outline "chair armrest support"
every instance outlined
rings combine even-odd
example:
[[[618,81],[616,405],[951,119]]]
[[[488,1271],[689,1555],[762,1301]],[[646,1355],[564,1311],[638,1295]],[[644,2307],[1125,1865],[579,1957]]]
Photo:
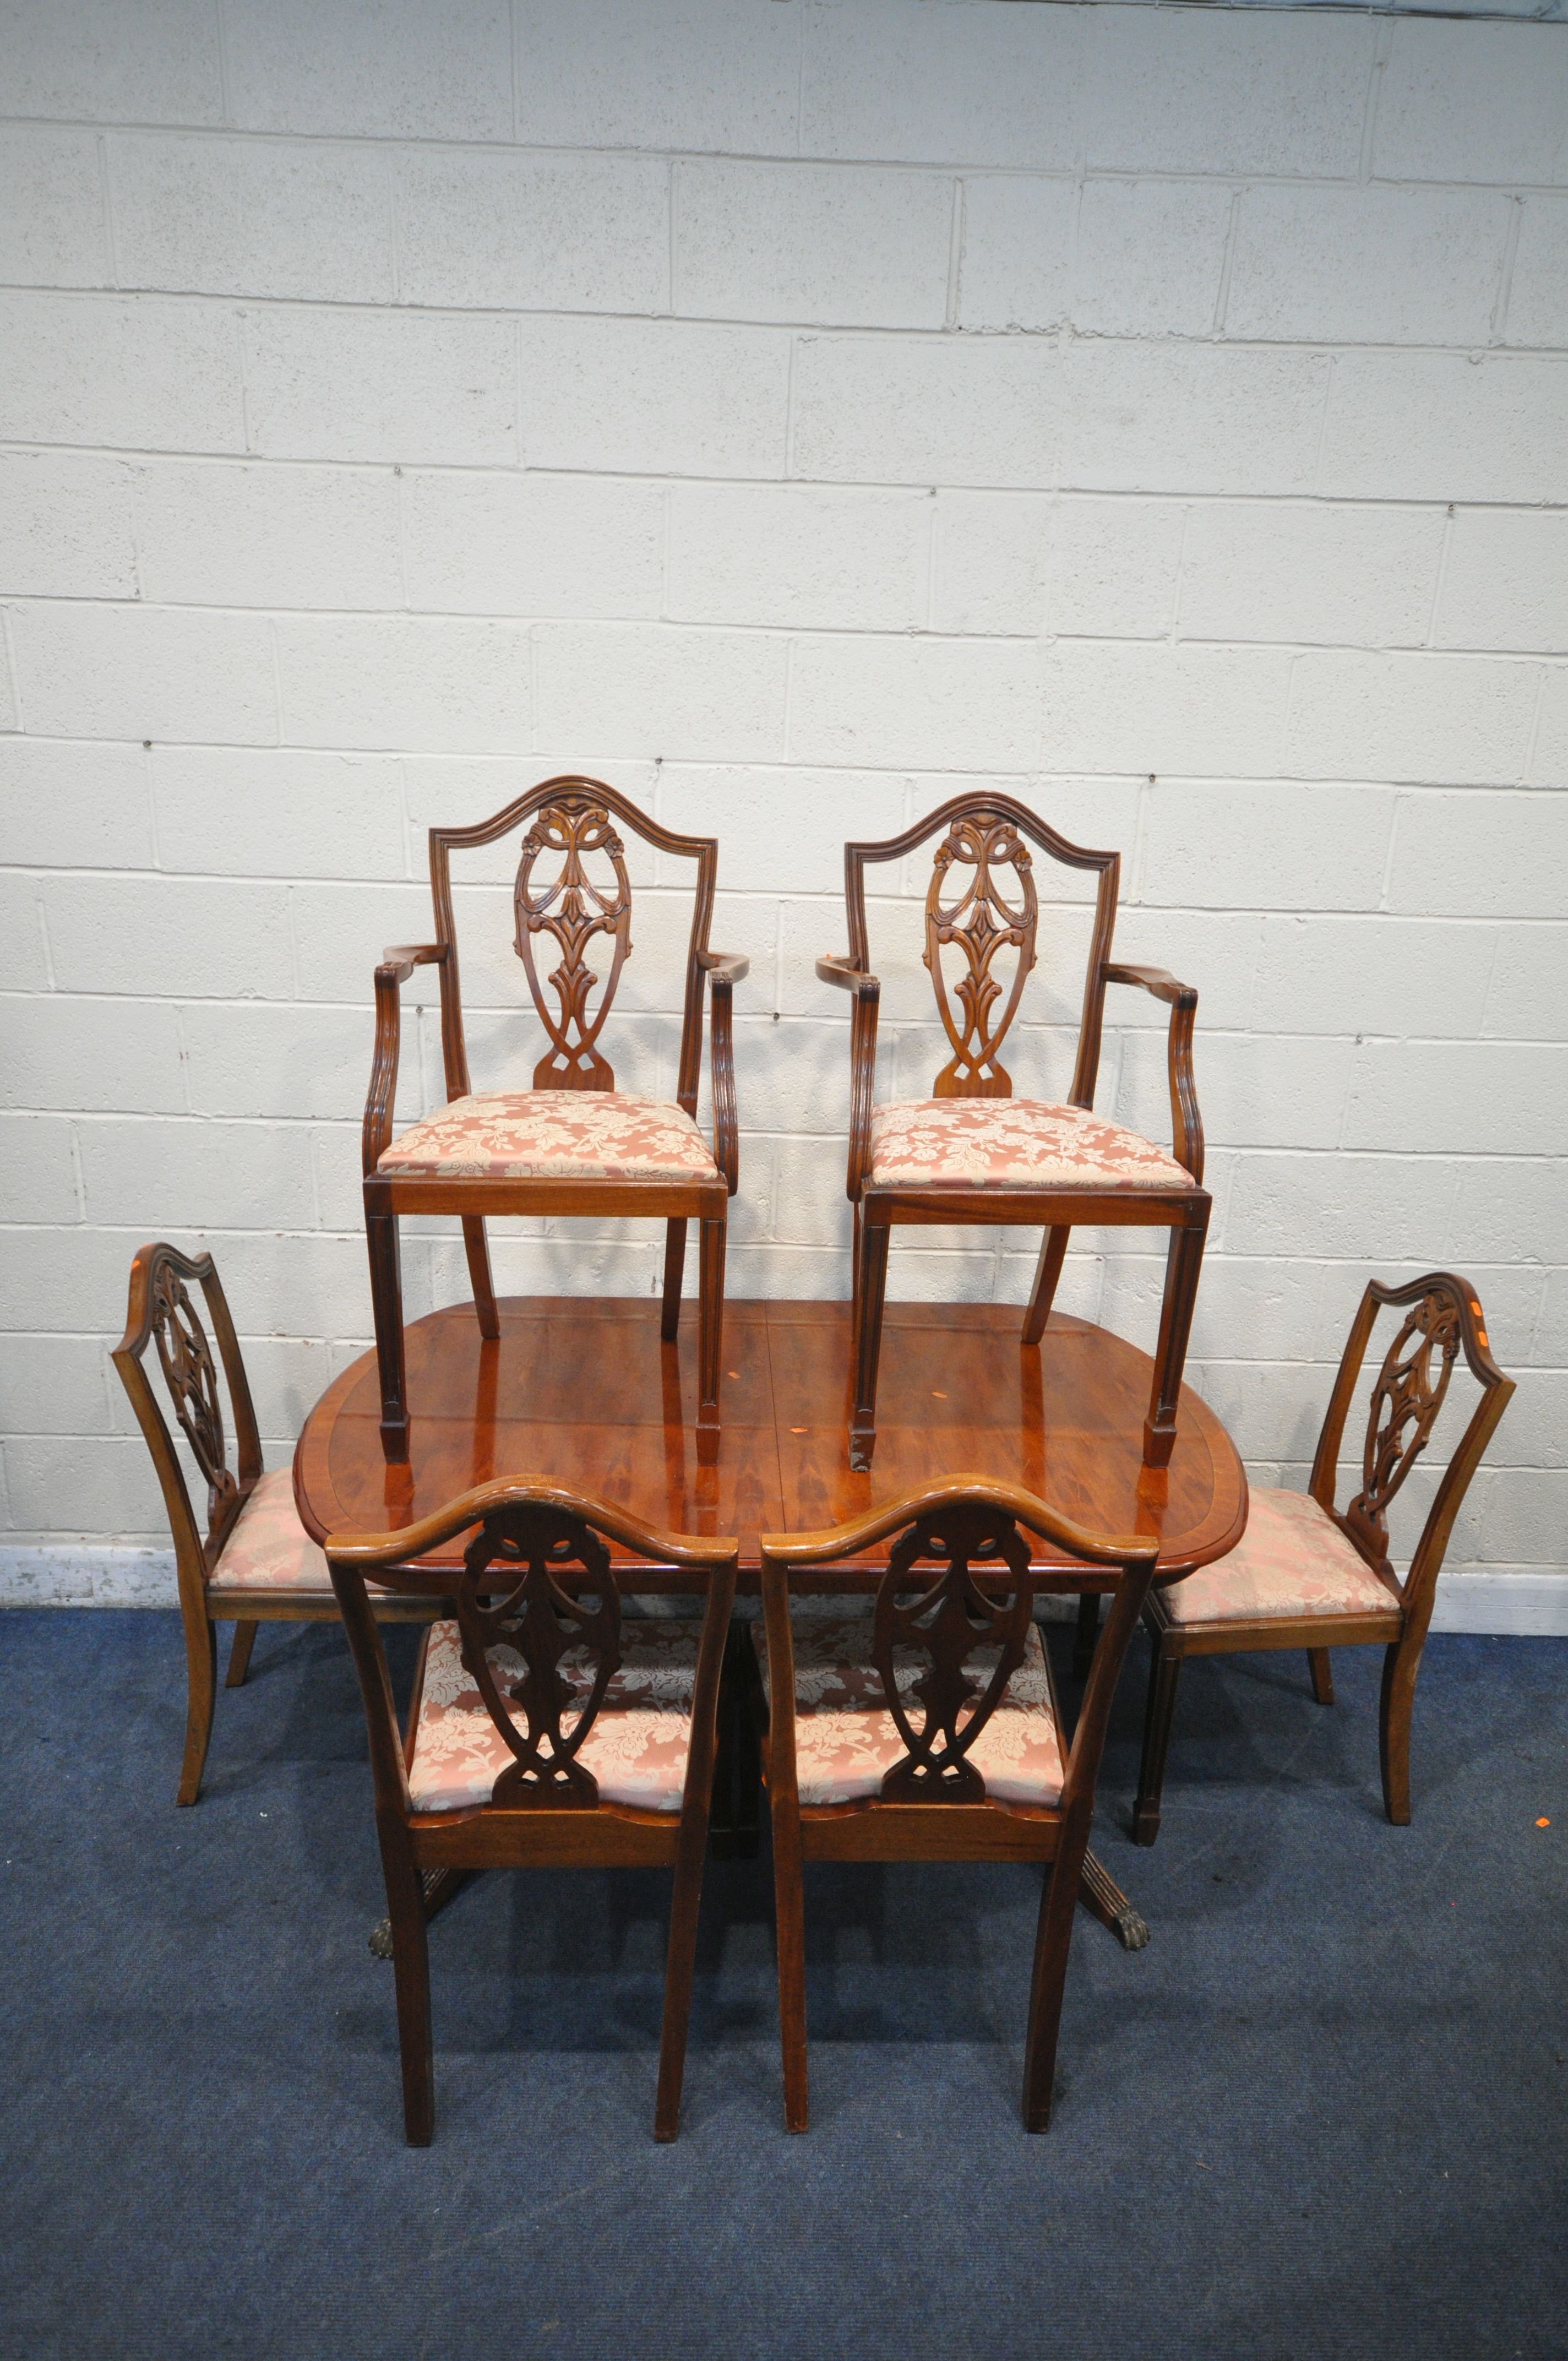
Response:
[[[1204,1138],[1192,1068],[1192,1036],[1198,996],[1196,988],[1180,983],[1165,969],[1141,965],[1107,962],[1101,971],[1105,983],[1130,985],[1144,990],[1171,1008],[1168,1053],[1174,1155],[1198,1183],[1201,1183],[1204,1159]]]
[[[371,1074],[362,1125],[362,1170],[367,1179],[375,1173],[379,1157],[389,1143],[400,1048],[400,986],[419,965],[446,963],[447,947],[442,944],[392,947],[385,951],[374,975],[376,1026]]]
[[[851,1031],[850,1126],[846,1192],[851,1203],[859,1204],[870,1162],[870,1130],[873,1101],[876,1041],[880,1000],[880,980],[874,974],[853,968],[849,955],[827,954],[817,960],[815,969],[818,978],[852,994]]]

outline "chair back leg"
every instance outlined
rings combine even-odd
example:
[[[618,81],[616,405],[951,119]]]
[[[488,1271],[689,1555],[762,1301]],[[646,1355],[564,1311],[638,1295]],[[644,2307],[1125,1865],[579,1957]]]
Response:
[[[1047,2131],[1050,2121],[1055,2066],[1067,1968],[1089,1831],[1089,1816],[1084,1814],[1076,1830],[1062,1829],[1062,1848],[1055,1861],[1047,1865],[1038,1914],[1030,1993],[1023,2098],[1025,2129],[1032,2134]]]
[[[1380,1765],[1387,1817],[1393,1825],[1408,1826],[1411,1818],[1409,1751],[1413,1702],[1424,1636],[1413,1645],[1409,1636],[1387,1648],[1385,1659],[1380,1706]]]
[[[188,1683],[186,1740],[176,1803],[181,1806],[192,1805],[198,1799],[211,1736],[216,1685],[217,1658],[215,1625],[204,1615],[199,1627],[188,1614],[185,1624]]]
[[[1179,1644],[1170,1634],[1150,1634],[1151,1660],[1145,1730],[1134,1818],[1134,1841],[1146,1847],[1155,1843],[1160,1822],[1163,1779],[1182,1659]]]
[[[488,1340],[499,1339],[499,1328],[483,1215],[462,1216],[462,1228],[474,1301],[481,1335]]]
[[[688,1224],[685,1217],[667,1221],[661,1323],[661,1335],[664,1342],[674,1341],[678,1331]]]
[[[1024,1323],[1023,1342],[1026,1346],[1039,1345],[1052,1307],[1071,1233],[1069,1225],[1058,1225],[1047,1228],[1042,1242],[1032,1294]]]
[[[1334,1691],[1330,1651],[1325,1648],[1307,1651],[1314,1698],[1320,1706],[1332,1707],[1334,1702]]]
[[[654,2136],[657,2141],[674,2140],[678,2131],[693,1989],[703,1865],[707,1832],[707,1813],[686,1815],[681,1830],[674,1869],[663,2009],[659,2071],[655,2108]]]

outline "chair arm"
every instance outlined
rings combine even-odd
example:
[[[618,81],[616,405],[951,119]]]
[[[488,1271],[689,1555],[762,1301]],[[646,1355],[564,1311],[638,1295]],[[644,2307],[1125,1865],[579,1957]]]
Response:
[[[698,964],[716,980],[722,978],[732,984],[743,980],[749,973],[750,964],[749,956],[699,950],[696,954]]]
[[[749,961],[739,956],[698,954],[709,976],[710,1063],[714,1128],[714,1156],[731,1196],[738,1188],[738,1121],[735,1089],[732,1038],[733,983],[748,972]]]
[[[870,1130],[873,1101],[876,1041],[880,1000],[880,980],[873,974],[852,967],[849,955],[827,954],[817,960],[816,967],[817,977],[852,994],[850,1120],[846,1192],[852,1204],[860,1202],[870,1160]]]
[[[374,976],[376,1026],[371,1074],[362,1125],[362,1170],[367,1178],[375,1173],[379,1157],[389,1143],[400,1046],[400,986],[420,964],[445,964],[449,948],[443,943],[388,948]]]
[[[1192,1068],[1192,1031],[1198,998],[1197,988],[1181,983],[1165,969],[1140,965],[1106,962],[1101,970],[1104,982],[1139,987],[1171,1007],[1168,1057],[1174,1155],[1197,1182],[1201,1182],[1204,1159],[1204,1138]]]

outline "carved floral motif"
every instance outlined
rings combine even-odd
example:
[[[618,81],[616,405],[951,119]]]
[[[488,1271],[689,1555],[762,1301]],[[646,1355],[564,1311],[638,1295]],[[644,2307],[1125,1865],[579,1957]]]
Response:
[[[178,1421],[209,1488],[208,1530],[212,1534],[238,1486],[227,1466],[224,1422],[214,1364],[205,1332],[179,1274],[166,1262],[159,1263],[152,1282],[152,1333]]]
[[[1031,854],[1011,821],[981,812],[958,818],[937,852],[927,903],[925,962],[931,972],[941,1018],[955,1054],[934,1082],[934,1096],[1008,1097],[1013,1087],[996,1055],[1015,1013],[1025,980],[1035,963],[1037,910]],[[955,990],[962,1022],[956,1018],[942,963],[943,949],[957,945],[966,963]],[[1008,991],[992,970],[999,953],[1009,946],[1018,953],[1011,987]],[[994,872],[1012,867],[1017,881],[1018,902],[1009,902]],[[945,885],[956,888],[951,901],[942,900]],[[993,1019],[997,1002],[1003,1001],[999,1019]]]
[[[586,795],[569,793],[540,810],[524,840],[514,892],[517,950],[523,962],[532,997],[553,1045],[533,1073],[534,1088],[612,1091],[614,1071],[596,1046],[630,950],[630,893],[622,844],[605,807]],[[538,975],[533,939],[543,931],[555,939],[562,957],[547,979],[558,997],[559,1014],[552,1014]],[[610,968],[596,1014],[590,1019],[587,1003],[598,978],[585,956],[594,937],[608,935],[613,946]],[[584,863],[595,852],[609,862],[612,878],[604,887],[595,884]],[[535,866],[547,855],[560,855],[561,866],[554,880],[534,888]]]

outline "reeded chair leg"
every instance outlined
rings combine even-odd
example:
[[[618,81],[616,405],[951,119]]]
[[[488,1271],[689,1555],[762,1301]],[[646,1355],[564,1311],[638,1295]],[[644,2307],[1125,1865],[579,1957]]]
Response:
[[[1334,1690],[1330,1651],[1325,1648],[1307,1651],[1314,1698],[1319,1705],[1331,1708],[1334,1702]]]
[[[382,1411],[379,1431],[384,1455],[389,1463],[405,1462],[409,1456],[405,1358],[399,1224],[396,1213],[373,1212],[367,1206],[366,1225]]]
[[[184,1753],[177,1795],[178,1805],[192,1806],[198,1799],[211,1734],[215,1697],[217,1660],[215,1625],[204,1617],[201,1627],[193,1631],[188,1620],[186,1627],[188,1685],[187,1721]]]
[[[1200,1221],[1172,1230],[1168,1254],[1168,1265],[1149,1411],[1145,1425],[1144,1457],[1146,1464],[1158,1468],[1168,1465],[1174,1446],[1179,1397],[1206,1236],[1208,1207],[1204,1204]]]
[[[861,1220],[860,1235],[859,1276],[852,1346],[854,1367],[855,1402],[850,1444],[850,1465],[855,1472],[869,1472],[875,1448],[875,1411],[891,1226]]]
[[[483,1215],[462,1216],[462,1228],[474,1301],[481,1335],[489,1340],[499,1339],[499,1326]]]
[[[700,1320],[699,1337],[699,1402],[696,1436],[698,1466],[714,1465],[718,1455],[720,1431],[718,1402],[721,1356],[727,1221],[721,1218],[701,1221],[699,1253]]]
[[[255,1620],[237,1621],[234,1628],[225,1686],[235,1689],[243,1685],[246,1679],[258,1629]]]
[[[667,1221],[661,1323],[661,1335],[664,1342],[674,1341],[678,1331],[688,1222],[684,1217]]]
[[[1025,1345],[1036,1345],[1040,1342],[1052,1307],[1070,1237],[1070,1224],[1047,1227],[1042,1242],[1033,1290],[1023,1329],[1023,1341]]]
[[[1182,1660],[1180,1649],[1171,1645],[1168,1638],[1151,1634],[1151,1661],[1145,1731],[1134,1817],[1133,1840],[1146,1847],[1155,1843],[1160,1824],[1163,1779]]]
[[[1386,1653],[1380,1706],[1380,1763],[1386,1813],[1392,1825],[1405,1826],[1410,1823],[1409,1746],[1413,1702],[1420,1664],[1420,1649],[1409,1650],[1408,1642],[1390,1645]]]

